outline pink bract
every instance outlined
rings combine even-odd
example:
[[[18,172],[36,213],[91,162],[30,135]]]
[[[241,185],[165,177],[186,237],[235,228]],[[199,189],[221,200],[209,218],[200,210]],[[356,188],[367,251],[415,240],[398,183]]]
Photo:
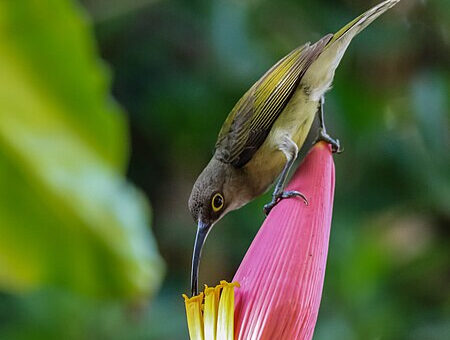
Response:
[[[319,143],[314,146],[296,172],[286,190],[296,190],[302,192],[308,199],[310,205],[306,205],[301,198],[293,198],[282,200],[269,214],[246,254],[233,280],[240,283],[241,288],[236,290],[235,303],[235,339],[243,340],[288,339],[308,340],[312,338],[319,310],[325,273],[332,213],[335,179],[335,169],[332,154],[328,145],[324,143]]]

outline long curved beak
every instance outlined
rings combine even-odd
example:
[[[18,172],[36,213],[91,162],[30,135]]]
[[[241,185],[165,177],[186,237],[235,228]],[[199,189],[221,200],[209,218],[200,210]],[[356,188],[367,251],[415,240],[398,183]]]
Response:
[[[196,235],[194,247],[192,260],[191,277],[191,290],[192,296],[198,295],[198,278],[199,266],[201,255],[202,250],[204,243],[211,228],[211,225],[205,224],[203,222],[199,221]]]

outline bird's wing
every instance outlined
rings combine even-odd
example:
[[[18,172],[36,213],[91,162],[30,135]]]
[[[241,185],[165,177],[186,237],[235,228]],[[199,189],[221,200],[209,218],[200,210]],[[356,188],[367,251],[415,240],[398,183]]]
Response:
[[[302,77],[310,65],[320,54],[325,46],[333,36],[327,35],[310,47],[309,43],[294,50],[278,62],[261,77],[244,95],[234,107],[221,128],[216,145],[215,157],[224,163],[229,163],[238,168],[243,166],[248,162],[263,143],[270,131],[274,123],[293,95]]]

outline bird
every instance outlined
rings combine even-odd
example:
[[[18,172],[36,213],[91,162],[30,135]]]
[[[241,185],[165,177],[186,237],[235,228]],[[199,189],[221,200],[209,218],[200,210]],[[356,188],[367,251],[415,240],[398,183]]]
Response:
[[[273,66],[244,94],[231,111],[222,126],[217,139],[213,156],[196,180],[189,198],[188,207],[197,227],[191,266],[191,292],[194,297],[198,292],[198,273],[202,249],[209,232],[216,223],[229,212],[237,209],[266,192],[277,179],[272,196],[272,201],[264,206],[266,216],[276,204],[283,199],[298,197],[308,204],[307,197],[297,191],[283,191],[290,170],[297,157],[299,148],[303,145],[316,115],[320,124],[317,141],[322,140],[331,144],[333,152],[342,152],[339,140],[328,135],[324,120],[324,95],[330,88],[337,68],[347,48],[354,37],[383,13],[398,3],[401,0],[385,0],[356,18],[334,34],[328,34],[313,44],[307,43],[293,50]]]

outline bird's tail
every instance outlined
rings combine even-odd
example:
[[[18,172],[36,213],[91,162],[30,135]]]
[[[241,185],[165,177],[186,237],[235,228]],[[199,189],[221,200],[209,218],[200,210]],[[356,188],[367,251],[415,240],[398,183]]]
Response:
[[[304,77],[304,81],[311,89],[311,96],[317,101],[330,86],[334,76],[335,71],[338,66],[343,55],[351,41],[356,35],[364,29],[383,13],[398,3],[401,0],[387,0],[372,8],[356,18],[345,26],[332,36],[321,54],[313,63],[309,68]]]
[[[364,29],[383,13],[398,3],[401,0],[387,0],[372,8],[356,18],[338,31],[338,32],[333,35],[333,37],[328,44],[329,47],[338,40],[344,39],[348,39],[350,40],[356,35]]]

